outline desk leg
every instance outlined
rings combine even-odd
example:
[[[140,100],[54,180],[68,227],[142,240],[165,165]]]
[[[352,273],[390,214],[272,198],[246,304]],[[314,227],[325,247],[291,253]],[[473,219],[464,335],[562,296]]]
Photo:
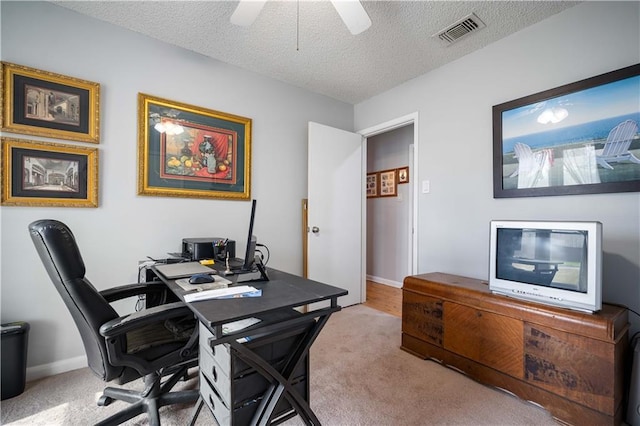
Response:
[[[320,425],[319,421],[309,404],[296,390],[291,383],[294,373],[299,365],[308,354],[311,346],[328,320],[331,312],[318,317],[314,324],[306,332],[297,349],[290,354],[281,373],[274,369],[271,365],[245,346],[235,341],[231,341],[230,345],[234,348],[239,358],[254,368],[264,377],[272,383],[265,393],[252,421],[252,425],[270,425],[271,417],[276,407],[283,397],[286,398],[307,425]]]
[[[195,423],[197,419],[204,404],[204,401],[201,395],[200,395],[193,410],[192,418],[189,424],[189,426],[193,426]]]

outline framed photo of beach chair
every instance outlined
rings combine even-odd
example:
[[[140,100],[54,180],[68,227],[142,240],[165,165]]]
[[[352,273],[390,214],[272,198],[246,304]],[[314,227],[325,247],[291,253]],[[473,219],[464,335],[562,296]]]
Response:
[[[631,66],[497,105],[493,106],[493,150],[494,198],[566,195],[640,191],[640,63]]]

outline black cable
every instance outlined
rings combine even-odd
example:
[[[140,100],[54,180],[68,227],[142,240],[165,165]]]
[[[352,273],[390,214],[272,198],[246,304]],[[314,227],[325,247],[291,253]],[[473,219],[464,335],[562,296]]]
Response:
[[[626,309],[634,314],[639,317],[640,317],[640,313],[639,313],[636,311],[623,304],[611,302],[603,302],[610,305],[611,305],[620,307]]]
[[[256,245],[256,251],[260,253],[261,259],[262,260],[264,265],[267,265],[269,261],[270,257],[270,253],[269,249],[266,245],[258,243]],[[267,258],[268,259],[264,260],[264,253],[257,247],[264,247],[266,250],[267,254]]]

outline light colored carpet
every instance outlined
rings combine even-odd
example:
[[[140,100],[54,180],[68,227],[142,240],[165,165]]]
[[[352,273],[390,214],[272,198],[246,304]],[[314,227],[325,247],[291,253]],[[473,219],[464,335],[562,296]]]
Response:
[[[538,407],[498,390],[482,385],[459,373],[435,362],[422,360],[400,349],[401,319],[361,305],[346,308],[332,316],[311,350],[311,406],[323,425],[362,425],[557,425],[549,413]],[[107,407],[98,407],[95,402],[105,384],[93,375],[87,367],[28,383],[24,393],[1,403],[1,424],[6,425],[86,425],[94,423],[123,408],[126,403],[116,402]],[[193,412],[191,406],[163,407],[161,417],[163,425],[187,425]],[[196,425],[215,425],[215,420],[205,407],[197,419]],[[145,416],[138,416],[126,425],[148,425]],[[197,379],[179,384],[176,388],[193,388],[197,386]],[[303,424],[298,416],[284,423],[291,426]],[[140,387],[142,381],[137,381],[130,387]]]

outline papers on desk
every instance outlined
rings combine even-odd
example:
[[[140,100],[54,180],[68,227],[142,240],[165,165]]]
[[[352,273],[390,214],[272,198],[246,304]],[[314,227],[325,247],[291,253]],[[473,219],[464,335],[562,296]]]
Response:
[[[201,291],[196,293],[186,294],[184,298],[186,302],[192,302],[213,299],[223,299],[247,297],[259,297],[262,295],[262,291],[251,286],[236,286],[234,287],[224,288]]]
[[[232,333],[241,330],[257,323],[261,321],[260,319],[253,317],[225,324],[223,324],[222,329],[223,334]]]

